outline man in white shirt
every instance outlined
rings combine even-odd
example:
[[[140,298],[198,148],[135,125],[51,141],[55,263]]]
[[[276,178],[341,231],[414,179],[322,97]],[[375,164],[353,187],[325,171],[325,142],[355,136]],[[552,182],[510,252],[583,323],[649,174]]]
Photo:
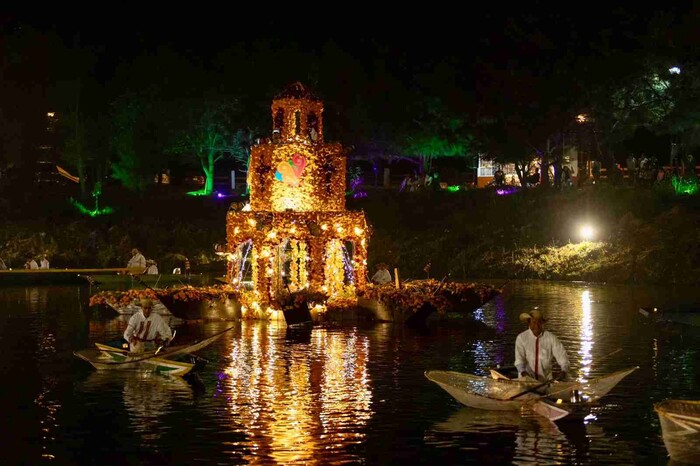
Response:
[[[537,380],[546,381],[552,379],[552,370],[553,360],[557,360],[562,372],[557,379],[564,380],[569,369],[569,361],[565,348],[554,334],[544,329],[546,318],[540,310],[534,310],[520,315],[520,320],[528,323],[528,329],[517,336],[515,348],[515,365],[521,378],[529,376]]]
[[[141,300],[141,311],[137,312],[130,318],[126,329],[123,336],[125,340],[129,342],[131,353],[139,353],[153,349],[157,346],[167,345],[172,338],[172,331],[163,318],[158,314],[152,312],[152,300],[145,298]]]
[[[147,267],[144,273],[147,274],[157,275],[158,274],[158,270],[157,265],[154,260],[148,260],[146,261]]]
[[[38,269],[39,267],[35,259],[31,258],[29,258],[25,263],[25,269],[28,269],[33,270]]]
[[[49,269],[49,262],[47,258],[46,254],[45,254],[41,256],[40,265],[40,269]]]
[[[144,256],[140,253],[138,249],[134,248],[131,250],[132,256],[130,260],[129,260],[127,264],[127,268],[137,268],[144,272],[146,265],[146,260]]]
[[[377,271],[371,279],[372,283],[380,285],[386,284],[391,282],[392,278],[388,270],[388,266],[383,263],[377,264]]]

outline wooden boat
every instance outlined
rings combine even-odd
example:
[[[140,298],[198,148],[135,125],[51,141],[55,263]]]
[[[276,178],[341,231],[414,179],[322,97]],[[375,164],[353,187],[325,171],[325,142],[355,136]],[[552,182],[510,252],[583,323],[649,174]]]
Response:
[[[519,410],[525,408],[530,409],[554,421],[562,419],[575,413],[577,418],[585,412],[577,406],[589,405],[603,397],[623,379],[639,367],[633,367],[581,383],[576,381],[568,382],[552,382],[545,385],[533,379],[523,381],[504,378],[485,377],[453,371],[426,371],[425,376],[437,384],[464,405],[480,409],[506,411]],[[545,390],[541,394],[538,389]]]
[[[282,310],[287,326],[309,325],[313,324],[312,316],[307,301],[299,305],[291,305],[283,306]]]
[[[158,352],[158,350],[151,351],[137,354],[140,356],[157,356],[162,357],[166,354],[172,357],[184,354],[190,354],[200,350],[208,346],[220,338],[225,334],[235,328],[232,326],[209,337],[186,345],[174,345],[168,346],[166,350]],[[127,349],[95,342],[95,347],[99,350],[106,352],[116,352],[124,354],[130,353]]]
[[[13,286],[22,285],[26,286],[37,285],[79,285],[85,283],[84,275],[99,276],[100,281],[105,277],[128,273],[132,269],[124,268],[78,269],[38,269],[28,270],[24,269],[8,270],[0,270],[0,286]]]
[[[424,324],[428,317],[438,310],[433,305],[427,302],[422,304],[417,310],[409,309],[400,309],[393,306],[389,306],[378,300],[358,297],[357,303],[359,307],[366,309],[372,312],[375,319],[380,322],[398,322],[406,324],[410,326],[416,326]]]
[[[700,401],[680,400],[667,400],[656,404],[654,408],[658,415],[661,425],[663,441],[670,456],[673,461],[692,464],[700,464]]]
[[[224,299],[206,299],[185,301],[176,299],[172,296],[163,296],[158,299],[170,312],[175,317],[186,320],[239,320],[242,316],[241,304],[235,299],[230,298]]]
[[[196,352],[211,344],[235,327],[230,327],[207,338],[188,345],[173,346],[160,351],[151,351],[132,355],[127,349],[96,343],[96,348],[87,349],[74,352],[76,356],[88,362],[98,370],[144,370],[179,376],[183,376],[193,369],[194,364],[170,359],[175,357]]]
[[[96,287],[102,290],[116,290],[152,288],[163,288],[175,286],[194,285],[192,286],[208,285],[210,281],[209,277],[201,274],[194,274],[189,276],[178,274],[166,274],[146,275],[139,273],[127,273],[94,276],[94,274],[83,273],[78,276],[83,282]]]
[[[700,327],[700,305],[679,305],[674,307],[661,308],[653,307],[642,307],[638,310],[642,315],[660,323],[680,324],[686,326]]]
[[[136,301],[125,306],[122,306],[115,304],[107,302],[104,304],[105,308],[113,311],[121,315],[131,315],[141,310],[141,307]],[[152,312],[165,316],[171,315],[171,313],[163,304],[156,300],[153,300]]]
[[[170,355],[166,352],[161,357],[160,355],[146,354],[142,356],[133,356],[123,352],[118,348],[113,348],[114,351],[108,351],[97,349],[86,349],[73,352],[76,356],[88,362],[97,370],[137,370],[149,371],[176,376],[183,376],[189,372],[195,364],[167,359]]]

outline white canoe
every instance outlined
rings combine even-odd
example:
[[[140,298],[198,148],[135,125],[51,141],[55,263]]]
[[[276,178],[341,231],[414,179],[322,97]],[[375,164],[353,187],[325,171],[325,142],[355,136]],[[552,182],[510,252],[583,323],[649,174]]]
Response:
[[[574,382],[554,382],[547,387],[544,395],[536,392],[526,393],[512,400],[513,397],[541,385],[536,381],[524,381],[505,379],[498,379],[451,371],[428,371],[424,374],[429,380],[433,381],[464,405],[480,409],[507,411],[519,410],[523,408],[531,408],[555,421],[567,415],[561,411],[571,412],[572,405],[562,401],[571,399],[572,391],[577,390],[582,396],[583,403],[590,403],[596,401],[604,396],[625,377],[639,367],[633,367],[591,380],[585,383]],[[555,400],[555,404],[544,403],[544,399]]]
[[[663,441],[672,460],[683,463],[700,464],[700,401],[680,400],[667,400],[653,405],[659,417],[662,431]]]
[[[194,366],[194,364],[167,359],[168,354],[165,353],[160,357],[150,354],[135,356],[123,353],[116,347],[113,352],[108,352],[101,349],[86,349],[74,352],[76,356],[88,362],[97,370],[114,370],[151,371],[159,373],[177,376],[183,376],[189,372]]]

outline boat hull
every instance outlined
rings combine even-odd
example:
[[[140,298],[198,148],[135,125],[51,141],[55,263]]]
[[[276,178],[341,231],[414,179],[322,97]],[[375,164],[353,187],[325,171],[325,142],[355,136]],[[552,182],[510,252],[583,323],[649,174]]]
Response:
[[[228,321],[241,319],[242,315],[241,306],[237,300],[229,298],[225,299],[207,299],[186,301],[174,299],[171,295],[159,298],[162,303],[170,312],[175,317],[185,320],[223,320]]]
[[[691,464],[700,464],[700,401],[678,400],[669,400],[655,404],[654,408],[659,417],[664,445],[673,461]]]
[[[76,356],[88,362],[97,370],[129,370],[136,371],[140,370],[175,376],[183,376],[190,372],[194,366],[193,364],[156,357],[141,357],[133,356],[117,351],[108,351],[93,349],[87,349],[74,352]]]
[[[382,302],[374,299],[370,299],[362,297],[358,297],[357,303],[359,307],[369,310],[373,315],[375,320],[382,322],[395,322],[404,323],[410,326],[415,326],[424,324],[428,317],[438,311],[431,303],[423,303],[417,310],[411,309],[397,308],[393,306],[388,306]]]
[[[287,325],[290,326],[310,324],[313,324],[313,320],[308,304],[305,304],[297,306],[290,306],[284,307],[282,311]]]
[[[591,404],[603,397],[618,383],[638,367],[634,367],[592,380],[586,383],[572,382],[555,382],[548,386],[545,393],[540,394],[535,389],[542,385],[536,380],[524,381],[505,378],[481,377],[453,371],[426,371],[425,376],[445,390],[458,401],[466,406],[479,409],[503,411],[511,411],[528,408],[553,420],[579,418],[585,417]],[[576,393],[576,402],[569,402]]]

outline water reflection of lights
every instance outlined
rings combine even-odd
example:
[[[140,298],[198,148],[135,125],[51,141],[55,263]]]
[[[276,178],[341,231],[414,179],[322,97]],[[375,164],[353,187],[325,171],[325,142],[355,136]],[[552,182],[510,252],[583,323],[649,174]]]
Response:
[[[177,401],[190,401],[193,397],[194,393],[191,386],[181,377],[172,377],[155,373],[151,371],[95,371],[83,382],[82,391],[89,394],[101,397],[120,388],[124,405],[129,415],[133,432],[138,433],[144,444],[154,444],[160,439],[164,431],[165,422],[164,417],[174,411],[173,404]]]
[[[55,457],[49,450],[56,440],[54,436],[59,427],[57,420],[57,413],[62,406],[58,400],[52,399],[51,394],[56,384],[56,380],[52,377],[43,377],[41,391],[34,400],[36,406],[46,411],[40,421],[41,426],[42,444],[42,458],[53,460]]]
[[[581,295],[582,311],[582,319],[580,332],[581,340],[581,344],[579,352],[581,363],[580,378],[582,383],[586,381],[590,373],[590,366],[592,362],[593,332],[592,326],[591,303],[590,290],[584,290]]]
[[[370,381],[367,366],[369,351],[369,339],[355,333],[336,333],[323,329],[314,329],[308,342],[286,345],[280,336],[286,331],[283,326],[243,322],[241,336],[232,340],[229,365],[220,376],[221,394],[226,397],[232,418],[248,438],[249,454],[245,459],[253,464],[273,461],[283,464],[297,463],[318,464],[326,462],[328,451],[346,449],[349,443],[361,443],[365,437],[363,427],[372,415]],[[354,461],[358,459],[347,455],[342,460]]]

